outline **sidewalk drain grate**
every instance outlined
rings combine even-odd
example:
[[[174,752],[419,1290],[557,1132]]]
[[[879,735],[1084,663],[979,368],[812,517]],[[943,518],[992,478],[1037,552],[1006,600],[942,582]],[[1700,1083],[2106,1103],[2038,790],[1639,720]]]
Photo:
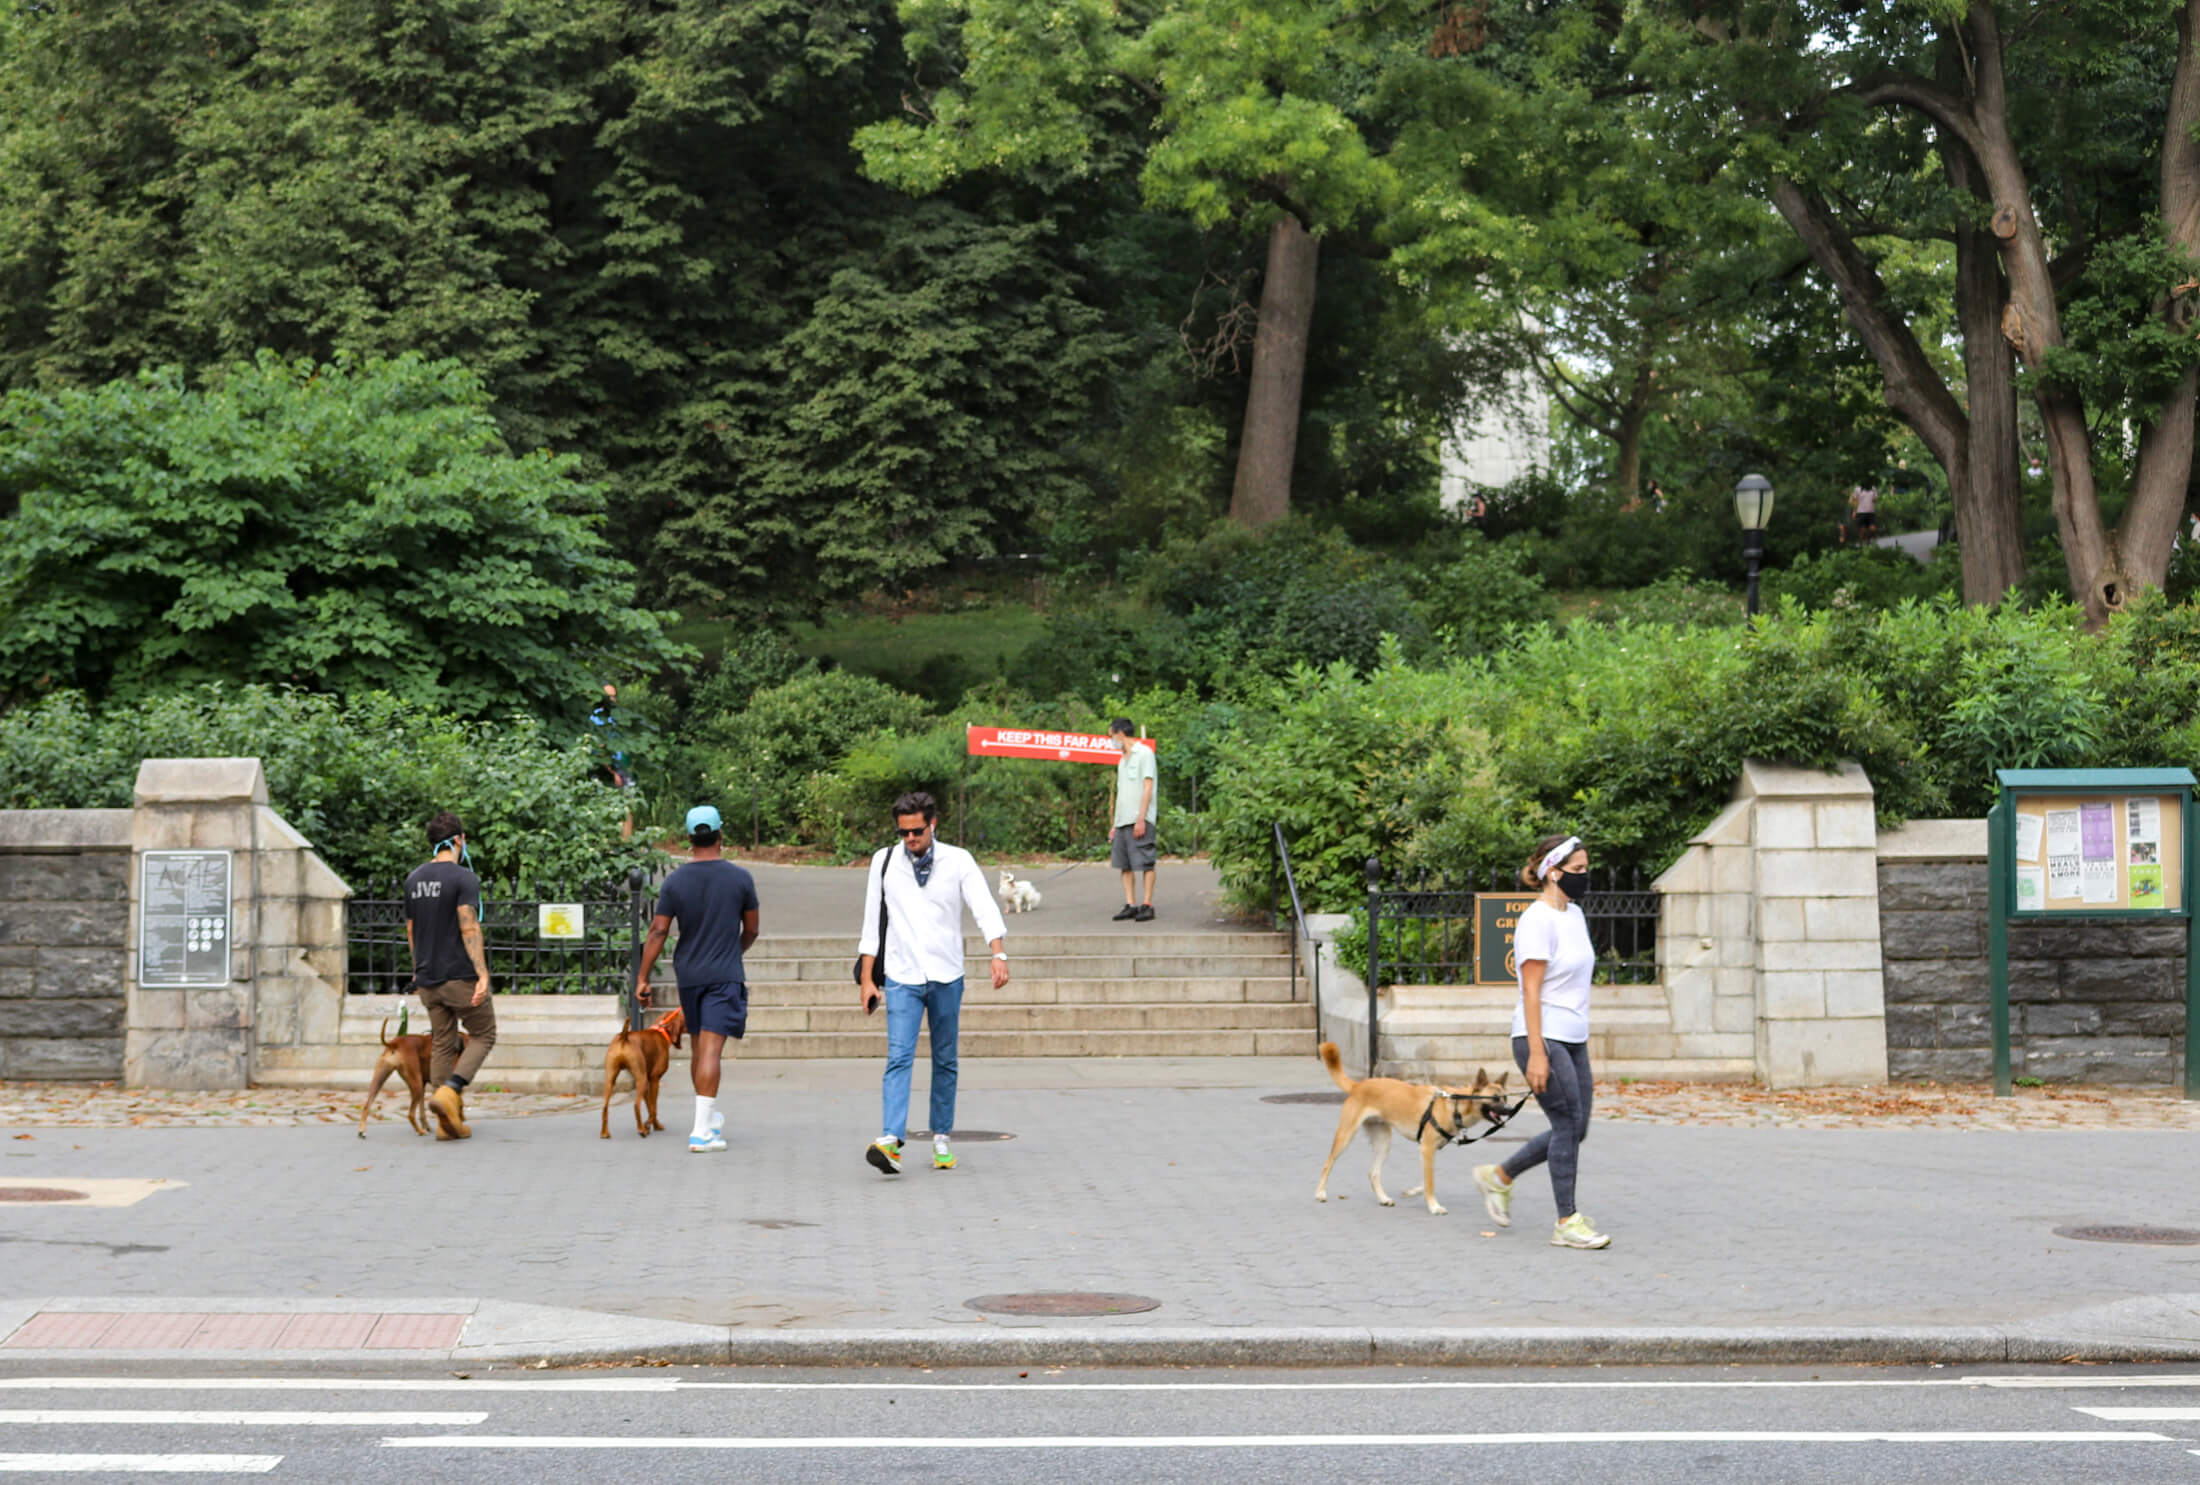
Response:
[[[1331,1092],[1311,1092],[1268,1095],[1261,1098],[1262,1103],[1282,1105],[1342,1105],[1347,1095],[1341,1091]]]
[[[1092,1292],[1033,1292],[1029,1293],[984,1295],[965,1301],[965,1307],[984,1312],[1041,1317],[1084,1317],[1138,1313],[1157,1309],[1161,1302],[1155,1299],[1131,1294]]]
[[[796,1219],[769,1218],[748,1218],[743,1220],[746,1225],[769,1230],[816,1227],[818,1223]]]
[[[88,1199],[87,1193],[70,1189],[29,1186],[0,1186],[0,1202],[31,1203],[83,1201]]]
[[[1013,1133],[1001,1131],[959,1129],[951,1132],[951,1139],[956,1143],[978,1143],[1011,1141],[1017,1137]],[[933,1134],[928,1130],[914,1130],[907,1136],[911,1142],[931,1139]]]
[[[2200,1245],[2200,1230],[2136,1225],[2093,1225],[2089,1226],[2064,1226],[2053,1229],[2054,1235],[2085,1241],[2156,1245]]]

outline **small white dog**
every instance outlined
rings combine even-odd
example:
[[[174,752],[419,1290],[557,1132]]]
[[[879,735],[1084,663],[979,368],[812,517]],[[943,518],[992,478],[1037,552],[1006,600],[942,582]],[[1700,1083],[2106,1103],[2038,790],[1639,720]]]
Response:
[[[1004,867],[999,873],[998,895],[1004,910],[1022,913],[1037,908],[1042,900],[1042,894],[1029,882],[1015,879],[1011,870]]]

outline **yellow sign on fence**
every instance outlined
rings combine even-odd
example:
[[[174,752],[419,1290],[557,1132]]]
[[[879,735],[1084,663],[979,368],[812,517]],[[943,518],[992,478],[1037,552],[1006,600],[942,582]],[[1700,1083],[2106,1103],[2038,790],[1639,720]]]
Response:
[[[538,937],[543,939],[576,940],[584,938],[584,905],[577,903],[539,903],[538,908]]]

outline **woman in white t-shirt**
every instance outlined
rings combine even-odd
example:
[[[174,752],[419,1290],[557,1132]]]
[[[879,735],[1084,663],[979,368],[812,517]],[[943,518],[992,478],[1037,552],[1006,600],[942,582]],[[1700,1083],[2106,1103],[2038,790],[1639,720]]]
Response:
[[[1589,1006],[1596,954],[1579,901],[1588,886],[1588,855],[1578,837],[1552,835],[1540,843],[1521,872],[1523,884],[1539,889],[1539,898],[1520,915],[1513,940],[1521,996],[1512,1025],[1513,1054],[1551,1125],[1500,1165],[1477,1166],[1474,1175],[1492,1221],[1509,1227],[1514,1180],[1535,1165],[1548,1163],[1558,1219],[1550,1242],[1567,1248],[1602,1249],[1611,1241],[1579,1212],[1574,1201],[1579,1146],[1588,1134],[1594,1084],[1587,1052]]]

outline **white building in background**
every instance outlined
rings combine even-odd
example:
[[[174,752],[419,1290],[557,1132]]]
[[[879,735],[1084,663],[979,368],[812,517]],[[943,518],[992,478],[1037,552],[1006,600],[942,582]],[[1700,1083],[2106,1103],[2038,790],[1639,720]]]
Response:
[[[1504,396],[1470,417],[1460,419],[1448,429],[1440,445],[1440,499],[1446,510],[1462,508],[1474,487],[1501,486],[1535,470],[1548,468],[1550,462],[1549,401],[1543,387],[1531,376],[1522,373],[1508,379]]]

